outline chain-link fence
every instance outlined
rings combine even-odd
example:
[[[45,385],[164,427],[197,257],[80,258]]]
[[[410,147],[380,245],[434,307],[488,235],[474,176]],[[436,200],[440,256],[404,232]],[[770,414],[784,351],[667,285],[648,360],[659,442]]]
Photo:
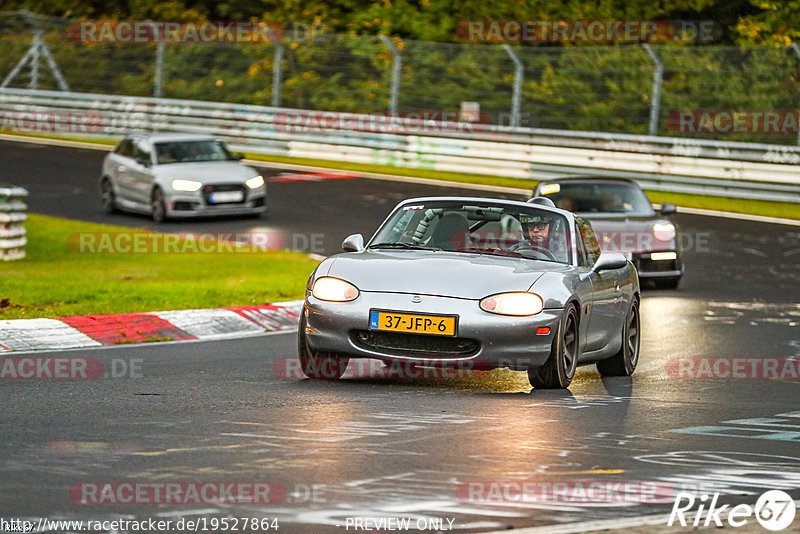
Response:
[[[87,42],[74,38],[74,21],[10,13],[0,14],[0,78],[2,86],[241,103],[319,110],[371,113],[426,111],[459,113],[464,102],[478,102],[482,119],[495,124],[527,127],[717,139],[783,144],[798,144],[797,124],[785,124],[786,117],[796,118],[800,103],[800,47],[757,47],[654,45],[588,46],[516,46],[436,43],[363,36],[308,34],[298,39],[288,34],[271,42],[239,42],[204,44],[181,42]],[[778,129],[750,123],[744,129],[733,128],[732,113],[783,112]],[[707,112],[707,125],[680,121],[681,113]]]

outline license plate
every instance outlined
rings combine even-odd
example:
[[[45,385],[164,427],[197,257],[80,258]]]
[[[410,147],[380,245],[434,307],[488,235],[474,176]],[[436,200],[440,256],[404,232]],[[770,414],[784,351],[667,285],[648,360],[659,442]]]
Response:
[[[370,310],[370,330],[377,330],[447,336],[456,336],[457,316],[451,316],[412,314],[384,311]]]
[[[221,192],[214,192],[209,195],[209,201],[213,203],[235,202],[239,202],[243,200],[243,193],[240,191],[225,191]]]

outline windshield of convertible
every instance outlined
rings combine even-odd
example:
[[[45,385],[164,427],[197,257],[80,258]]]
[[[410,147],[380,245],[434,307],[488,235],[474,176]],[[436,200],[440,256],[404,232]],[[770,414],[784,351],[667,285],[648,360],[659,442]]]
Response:
[[[398,209],[383,226],[369,244],[369,249],[411,249],[508,256],[569,264],[569,235],[567,218],[560,214],[538,208],[532,205],[519,206],[469,201],[427,201],[417,204],[407,204]]]
[[[641,189],[632,184],[603,182],[597,183],[584,183],[575,183],[545,184],[540,188],[543,195],[552,200],[559,208],[578,213],[614,213],[636,215],[652,215],[653,211],[649,200]]]
[[[158,164],[164,164],[209,161],[227,161],[235,159],[222,142],[211,140],[194,140],[192,141],[160,142],[155,144],[155,150]]]

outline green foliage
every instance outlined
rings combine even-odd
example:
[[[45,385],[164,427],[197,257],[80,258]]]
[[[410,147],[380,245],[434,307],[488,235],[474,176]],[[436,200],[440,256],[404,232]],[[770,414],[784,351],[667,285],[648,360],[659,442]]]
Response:
[[[719,42],[700,46],[677,42],[652,45],[665,65],[658,134],[683,135],[669,129],[668,117],[678,111],[701,110],[767,111],[795,109],[800,101],[800,57],[785,45],[800,37],[800,0],[667,0],[656,3],[645,0],[616,1],[599,3],[571,0],[557,4],[543,0],[504,0],[499,2],[426,0],[311,0],[230,0],[226,1],[140,0],[107,3],[45,0],[33,6],[30,0],[5,0],[4,9],[35,9],[41,13],[87,18],[178,20],[263,20],[283,22],[287,30],[281,67],[281,106],[332,111],[385,112],[389,106],[392,54],[375,34],[391,35],[402,56],[399,107],[401,111],[459,111],[462,102],[475,100],[495,124],[509,124],[515,65],[505,50],[496,44],[470,44],[459,41],[456,30],[460,21],[502,19],[526,20],[589,19],[614,20],[715,20],[724,28]],[[572,44],[512,47],[524,66],[521,109],[523,126],[643,134],[648,130],[655,66],[640,45]],[[272,102],[275,49],[271,43],[167,44],[161,93],[166,97],[268,105]],[[73,91],[151,96],[154,87],[156,44],[93,44],[68,41],[62,26],[50,20],[47,40]],[[30,36],[0,35],[0,73],[7,73],[25,52]],[[797,135],[749,134],[723,135],[728,140],[797,144]],[[295,24],[324,28],[327,32],[298,37]],[[39,88],[56,88],[48,69],[41,68]],[[28,71],[22,71],[11,86],[27,87]]]

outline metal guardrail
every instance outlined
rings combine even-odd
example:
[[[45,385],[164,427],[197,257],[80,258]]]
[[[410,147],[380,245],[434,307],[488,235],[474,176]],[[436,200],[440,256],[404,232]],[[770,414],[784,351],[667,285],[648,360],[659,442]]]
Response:
[[[414,118],[313,111],[227,103],[12,89],[0,89],[0,124],[7,129],[9,124],[22,131],[27,124],[40,128],[36,133],[61,134],[72,137],[116,138],[133,131],[163,131],[211,134],[226,140],[233,149],[256,153],[502,176],[535,180],[540,172],[631,177],[649,189],[742,198],[800,202],[800,147],[602,133],[516,128],[461,122],[437,122]]]
[[[0,260],[7,261],[25,258],[24,246],[27,242],[25,229],[23,224],[27,217],[25,213],[27,207],[23,200],[28,194],[28,190],[8,184],[0,184]]]

